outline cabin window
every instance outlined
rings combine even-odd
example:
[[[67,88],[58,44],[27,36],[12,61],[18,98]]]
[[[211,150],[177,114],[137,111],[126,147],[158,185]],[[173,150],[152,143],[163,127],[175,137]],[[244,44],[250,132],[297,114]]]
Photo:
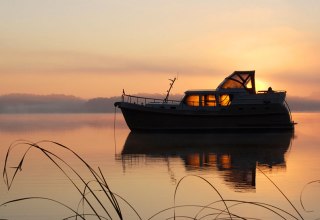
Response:
[[[223,106],[229,106],[231,103],[231,98],[229,94],[222,94],[221,96],[220,94],[219,101],[220,105]]]
[[[226,80],[222,86],[223,89],[236,88],[244,88],[243,84],[242,84],[239,82],[231,79],[227,79],[229,80]]]
[[[205,106],[216,106],[216,100],[215,95],[207,95],[203,96],[205,97]]]
[[[199,102],[200,98],[199,95],[189,95],[187,96],[185,101],[188,106],[199,106]]]
[[[215,95],[188,95],[185,100],[185,103],[189,106],[196,106],[194,107],[205,106],[210,107],[218,105],[216,103],[216,99]]]

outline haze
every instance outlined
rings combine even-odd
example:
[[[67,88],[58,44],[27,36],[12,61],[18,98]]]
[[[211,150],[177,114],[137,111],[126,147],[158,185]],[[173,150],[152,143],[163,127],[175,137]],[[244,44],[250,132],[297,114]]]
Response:
[[[315,100],[320,93],[319,82],[320,28],[320,1],[314,0],[305,1],[287,0],[249,1],[244,0],[214,1],[208,0],[146,1],[70,0],[66,1],[58,0],[1,0],[0,8],[0,94],[17,93],[48,94],[69,94],[85,98],[119,96],[124,88],[129,93],[162,93],[166,91],[169,84],[168,78],[179,77],[172,92],[182,94],[186,89],[215,88],[228,75],[235,70],[255,70],[259,89],[266,89],[269,85],[276,89],[287,90],[291,96],[312,96]]]

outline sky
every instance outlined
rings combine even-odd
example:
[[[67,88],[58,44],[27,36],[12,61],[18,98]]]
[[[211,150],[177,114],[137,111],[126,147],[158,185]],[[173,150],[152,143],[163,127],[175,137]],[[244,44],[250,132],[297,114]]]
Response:
[[[124,88],[127,94],[146,93],[165,93],[169,86],[169,78],[178,77],[172,92],[180,94],[189,89],[215,89],[222,80],[236,70],[256,70],[257,89],[266,89],[270,86],[276,90],[287,90],[288,95],[320,98],[320,0],[255,0],[137,0],[119,1],[97,0],[0,0],[0,95],[12,93],[53,94],[73,95],[85,98],[119,96]]]

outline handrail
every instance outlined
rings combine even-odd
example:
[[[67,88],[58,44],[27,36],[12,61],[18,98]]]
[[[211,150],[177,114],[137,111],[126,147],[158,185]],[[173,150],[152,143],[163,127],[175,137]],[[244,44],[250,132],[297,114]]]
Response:
[[[284,90],[274,90],[270,91],[266,90],[260,90],[256,92],[258,93],[256,94],[260,94],[273,93],[286,93],[286,91]]]
[[[166,102],[162,99],[157,98],[153,98],[138,96],[123,94],[122,97],[122,101],[125,102],[136,104],[147,105],[145,104],[152,103],[157,103],[174,104],[180,104],[181,102],[182,101],[174,100],[166,100]]]

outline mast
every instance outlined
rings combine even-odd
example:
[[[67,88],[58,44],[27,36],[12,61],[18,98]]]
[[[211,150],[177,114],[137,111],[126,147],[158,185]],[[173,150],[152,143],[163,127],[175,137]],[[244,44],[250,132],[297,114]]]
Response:
[[[171,81],[169,89],[167,90],[167,94],[163,102],[166,103],[168,102],[169,95],[175,81],[176,81],[176,77],[173,79],[168,79]]]

